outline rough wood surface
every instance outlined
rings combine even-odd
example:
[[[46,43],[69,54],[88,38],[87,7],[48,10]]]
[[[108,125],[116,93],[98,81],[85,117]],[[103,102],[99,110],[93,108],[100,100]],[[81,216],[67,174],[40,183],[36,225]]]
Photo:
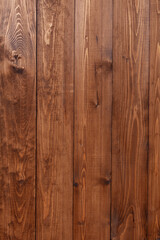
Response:
[[[148,240],[154,240],[160,239],[160,193],[159,189],[160,183],[160,2],[155,0],[151,0],[150,3],[150,93],[149,116],[150,127],[149,136],[149,183],[148,188],[149,186],[148,193]]]
[[[52,239],[62,240],[67,239],[72,240],[72,221],[73,187],[73,115],[74,63],[74,0],[61,0],[55,1],[39,0],[37,5],[38,9],[37,19],[38,23],[37,30],[37,82],[38,90],[37,95],[38,99],[37,132],[37,198],[36,235],[38,240],[54,240]]]
[[[143,0],[139,1],[129,0],[123,0],[121,1],[114,1],[113,51],[113,95],[112,150],[112,238],[114,240],[138,240],[147,239],[147,192],[148,140],[148,88],[149,66],[149,1]]]
[[[36,87],[36,69],[35,65],[36,61],[36,53],[35,14],[36,6],[35,1],[19,0],[1,0],[0,5],[0,240],[8,239],[17,240],[31,240],[35,239],[35,151],[35,145],[36,107],[35,109],[36,93],[35,91]]]
[[[160,69],[160,0],[28,0],[0,0],[0,7],[0,240],[143,240],[160,240],[160,195],[159,191],[160,179]]]
[[[112,1],[106,1],[102,0],[98,1],[95,0],[91,1],[83,0],[81,1],[76,1],[75,18],[75,110],[74,139],[74,235],[74,239],[78,240],[82,239],[93,240],[110,239],[110,193],[111,171],[111,110],[112,88]]]

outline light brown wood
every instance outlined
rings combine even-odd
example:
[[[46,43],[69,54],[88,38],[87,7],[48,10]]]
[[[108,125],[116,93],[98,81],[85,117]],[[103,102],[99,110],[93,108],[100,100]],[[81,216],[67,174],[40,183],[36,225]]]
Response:
[[[111,223],[112,227],[112,240],[138,240],[147,239],[147,203],[148,199],[147,192],[148,160],[148,91],[149,66],[149,1],[143,0],[140,1],[126,0],[114,1],[114,16],[113,39],[113,95],[112,140],[112,218]]]
[[[38,24],[37,31],[37,77],[38,93],[37,138],[37,213],[36,220],[37,224],[36,235],[38,240],[54,240],[52,239],[62,240],[67,239],[72,240],[72,223],[73,191],[73,101],[74,79],[74,0],[69,0],[51,1],[39,0],[37,8],[38,12],[37,17]]]
[[[1,0],[0,5],[0,240],[10,239],[15,240],[35,240],[35,154],[36,100],[36,43],[36,21],[35,17],[36,7],[35,1],[5,0]]]
[[[83,0],[81,1],[76,1],[75,18],[75,112],[74,143],[74,239],[78,240],[83,239],[91,240],[98,239],[110,239],[110,193],[111,171],[111,111],[112,89],[112,1],[94,1]]]

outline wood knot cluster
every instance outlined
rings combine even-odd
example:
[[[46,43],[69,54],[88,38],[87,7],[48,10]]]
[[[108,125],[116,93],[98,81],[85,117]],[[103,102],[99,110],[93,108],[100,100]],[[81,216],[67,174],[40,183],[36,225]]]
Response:
[[[14,50],[13,52],[12,50],[12,54],[10,59],[11,63],[11,66],[15,72],[19,73],[23,73],[24,69],[24,67],[22,66],[20,66],[20,61],[22,57],[22,55],[17,53],[18,52]]]

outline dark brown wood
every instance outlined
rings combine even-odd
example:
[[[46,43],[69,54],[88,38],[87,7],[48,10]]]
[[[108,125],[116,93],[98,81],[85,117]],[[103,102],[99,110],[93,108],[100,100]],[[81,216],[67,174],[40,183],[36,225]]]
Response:
[[[35,140],[36,118],[36,65],[36,31],[35,27],[36,21],[35,17],[36,7],[35,0],[31,1],[23,0],[1,0],[0,5],[0,240],[8,239],[19,240],[31,240],[35,239],[35,151]]]
[[[74,154],[74,239],[78,240],[82,239],[93,240],[110,239],[110,193],[111,171],[111,111],[112,89],[112,1],[96,0],[89,1],[83,0],[76,1],[75,18],[75,109]]]
[[[37,84],[38,88],[37,95],[38,104],[37,127],[37,213],[36,220],[37,224],[36,235],[38,240],[63,240],[65,239],[72,240],[72,223],[73,191],[73,101],[74,79],[74,0],[63,0],[53,1],[39,0],[37,8],[38,12],[37,17],[38,24],[37,33]]]
[[[113,38],[113,100],[112,145],[112,232],[112,240],[138,240],[147,239],[147,191],[148,141],[148,86],[149,64],[149,0],[136,1],[132,0],[123,0],[121,1],[114,1],[114,15]]]
[[[160,237],[160,194],[159,190],[160,182],[160,1],[151,0],[150,3],[150,92],[149,117],[150,125],[149,123],[150,128],[149,135],[149,167],[148,202],[148,240],[158,240]]]

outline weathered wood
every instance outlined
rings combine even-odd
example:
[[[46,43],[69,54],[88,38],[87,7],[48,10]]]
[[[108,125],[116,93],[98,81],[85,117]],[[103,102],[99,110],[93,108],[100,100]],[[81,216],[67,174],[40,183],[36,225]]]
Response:
[[[38,240],[54,240],[52,239],[62,240],[67,239],[72,240],[72,221],[73,187],[73,108],[74,62],[74,0],[61,0],[55,1],[39,0],[37,7],[37,19],[38,23],[37,34],[37,82],[38,88],[37,95],[38,99],[37,132],[37,214],[36,218],[37,226],[36,233]]]
[[[111,111],[112,89],[112,1],[97,0],[88,1],[86,0],[76,1],[75,18],[75,103],[74,160],[74,239],[78,240],[83,239],[91,240],[98,239],[110,239],[110,193],[111,171]]]
[[[160,0],[154,0],[52,0],[1,0],[0,5],[0,240],[54,240],[156,240],[160,239],[160,195],[159,191],[160,179],[160,98],[159,94],[160,90],[159,78],[160,72]]]
[[[156,240],[160,238],[160,193],[159,189],[160,183],[160,2],[155,0],[151,0],[150,3],[150,90],[149,119],[150,125],[149,123],[150,128],[149,133],[149,181],[148,188],[149,186],[148,193],[148,240]]]
[[[112,240],[138,240],[147,239],[147,165],[148,155],[147,157],[148,145],[148,89],[149,55],[149,0],[143,0],[139,1],[131,0],[124,0],[120,1],[114,1],[113,51],[113,100],[112,145],[112,228]]]
[[[29,240],[35,239],[35,153],[35,149],[36,103],[36,78],[36,31],[35,26],[36,22],[35,17],[36,7],[35,0],[31,1],[9,0],[1,0],[0,7],[0,239]]]

